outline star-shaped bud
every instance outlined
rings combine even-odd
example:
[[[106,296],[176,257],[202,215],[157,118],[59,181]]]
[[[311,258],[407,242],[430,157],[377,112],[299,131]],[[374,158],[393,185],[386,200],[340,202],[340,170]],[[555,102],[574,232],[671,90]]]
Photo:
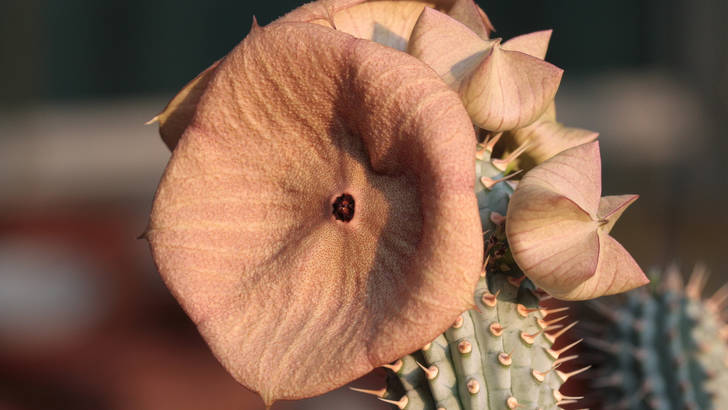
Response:
[[[502,140],[506,147],[504,154],[507,159],[511,153],[518,153],[516,160],[519,169],[530,169],[559,153],[567,149],[593,141],[598,137],[598,133],[583,129],[569,127],[557,122],[555,104],[553,99],[539,118],[532,123],[524,127],[511,130],[504,133]],[[503,47],[509,50],[522,52],[541,59],[545,59],[551,35],[551,30],[545,30],[515,37],[504,43]],[[524,151],[519,154],[519,149]]]
[[[425,8],[414,26],[407,51],[430,66],[454,89],[459,92],[464,104],[474,123],[485,130],[496,132],[524,127],[537,119],[545,110],[556,94],[563,71],[539,58],[526,53],[543,54],[544,32],[534,33],[524,38],[516,38],[513,44],[502,44],[500,39],[483,39],[465,25],[445,14],[429,8]],[[511,48],[521,48],[527,52],[515,51]]]
[[[637,199],[638,195],[625,195],[601,197],[601,162],[598,142],[592,142],[566,150],[528,172],[520,182],[510,201],[507,214],[506,233],[513,256],[518,265],[533,282],[555,297],[570,300],[581,300],[623,292],[648,283],[648,279],[629,253],[609,234],[614,224],[628,206]]]

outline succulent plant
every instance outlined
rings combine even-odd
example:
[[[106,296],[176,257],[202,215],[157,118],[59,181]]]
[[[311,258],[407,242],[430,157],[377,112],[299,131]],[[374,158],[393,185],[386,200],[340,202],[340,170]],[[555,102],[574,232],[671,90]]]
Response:
[[[618,217],[635,196],[601,197],[601,177],[597,133],[564,127],[555,120],[554,99],[563,71],[544,61],[551,31],[535,32],[505,41],[490,37],[494,27],[473,0],[403,1],[322,0],[304,5],[263,28],[254,22],[250,33],[237,47],[186,85],[156,118],[163,141],[173,152],[159,186],[146,234],[161,276],[222,364],[238,382],[260,394],[267,406],[280,399],[296,399],[324,393],[401,357],[401,379],[412,407],[423,384],[409,383],[440,363],[442,384],[428,384],[436,398],[424,404],[460,402],[464,409],[490,406],[553,407],[571,400],[559,394],[559,385],[569,375],[555,368],[565,360],[550,348],[560,331],[537,303],[544,290],[564,299],[586,299],[627,290],[647,282],[637,263],[608,233]],[[418,358],[429,369],[416,377],[410,353],[429,343]],[[456,360],[461,349],[468,350],[468,360]]]
[[[555,409],[563,405],[574,403],[582,397],[569,397],[559,391],[564,382],[588,369],[589,365],[566,372],[561,365],[576,358],[568,353],[580,340],[554,350],[554,343],[577,323],[568,321],[563,308],[550,308],[540,305],[540,300],[550,298],[537,292],[534,286],[513,263],[501,224],[491,237],[487,263],[475,291],[476,308],[463,313],[445,333],[439,336],[418,351],[386,366],[390,373],[386,388],[375,390],[353,389],[372,394],[400,409]]]
[[[673,266],[665,274],[653,273],[653,285],[604,300],[588,301],[589,310],[581,309],[579,316],[584,324],[578,332],[585,336],[582,361],[588,360],[595,365],[594,374],[587,379],[589,391],[593,394],[588,403],[594,408],[617,409],[728,409],[728,392],[725,388],[728,384],[728,328],[721,316],[728,301],[728,285],[724,286],[707,299],[701,298],[706,279],[706,270],[699,265],[693,272],[686,287],[677,268]]]

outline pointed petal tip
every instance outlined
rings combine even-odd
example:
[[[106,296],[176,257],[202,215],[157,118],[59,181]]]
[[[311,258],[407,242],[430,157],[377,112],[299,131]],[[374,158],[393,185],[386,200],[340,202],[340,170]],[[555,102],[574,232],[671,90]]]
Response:
[[[252,20],[250,31],[252,33],[253,33],[261,29],[257,21],[257,19],[255,15],[253,15]]]
[[[512,51],[500,45],[500,39],[495,39],[490,52],[461,84],[459,88],[463,101],[475,124],[484,129],[494,132],[511,130],[527,126],[536,120],[546,111],[555,96],[563,74],[562,69],[529,54],[518,51]]]
[[[599,264],[593,276],[568,292],[555,297],[565,300],[587,300],[609,295],[617,294],[629,291],[648,284],[650,280],[634,259],[624,247],[612,237],[604,232],[599,232],[600,246]]]
[[[149,125],[160,122],[159,121],[160,117],[161,114],[158,114],[151,119],[144,123],[146,124],[143,125]]]
[[[480,37],[467,26],[453,17],[429,7],[425,7],[420,14],[413,28],[407,48],[407,52],[429,65],[452,89],[457,89],[463,80],[480,62],[493,42]]]
[[[495,29],[484,11],[472,0],[455,0],[447,14],[466,26],[481,38],[487,39]]]
[[[607,233],[609,233],[626,209],[640,197],[636,194],[627,194],[625,195],[620,195],[608,196],[600,198],[599,206],[596,215],[599,225],[599,229]]]
[[[504,49],[522,52],[542,60],[545,58],[553,30],[548,29],[517,36],[510,39],[503,43]]]

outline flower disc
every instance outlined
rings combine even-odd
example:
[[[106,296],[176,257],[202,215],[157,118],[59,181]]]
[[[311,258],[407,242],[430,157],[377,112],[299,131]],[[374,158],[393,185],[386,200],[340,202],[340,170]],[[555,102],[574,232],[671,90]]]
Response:
[[[249,36],[219,63],[175,149],[157,191],[147,236],[162,277],[225,368],[241,383],[261,394],[265,402],[306,397],[329,391],[429,342],[472,304],[472,294],[482,261],[482,235],[473,187],[475,137],[470,120],[458,98],[427,66],[407,54],[318,25],[302,23],[275,23],[265,28],[254,27]]]

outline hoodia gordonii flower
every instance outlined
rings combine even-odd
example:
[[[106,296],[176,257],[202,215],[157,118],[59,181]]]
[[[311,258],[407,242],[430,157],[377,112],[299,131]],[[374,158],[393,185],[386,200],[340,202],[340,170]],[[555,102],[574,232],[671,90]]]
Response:
[[[576,300],[587,299],[623,292],[648,283],[648,279],[632,257],[609,233],[625,209],[637,199],[638,195],[622,195],[601,197],[601,162],[598,142],[591,142],[564,151],[529,171],[520,182],[509,203],[506,224],[506,231],[513,258],[529,279],[556,298]]]
[[[427,65],[406,54],[317,24],[276,22],[264,28],[254,26],[247,38],[223,59],[188,85],[159,117],[165,142],[175,149],[158,188],[146,237],[162,277],[222,364],[240,383],[260,393],[267,405],[275,400],[307,397],[329,391],[429,342],[464,310],[473,306],[472,294],[482,266],[483,243],[474,188],[475,137],[472,124],[457,94],[450,90]]]

